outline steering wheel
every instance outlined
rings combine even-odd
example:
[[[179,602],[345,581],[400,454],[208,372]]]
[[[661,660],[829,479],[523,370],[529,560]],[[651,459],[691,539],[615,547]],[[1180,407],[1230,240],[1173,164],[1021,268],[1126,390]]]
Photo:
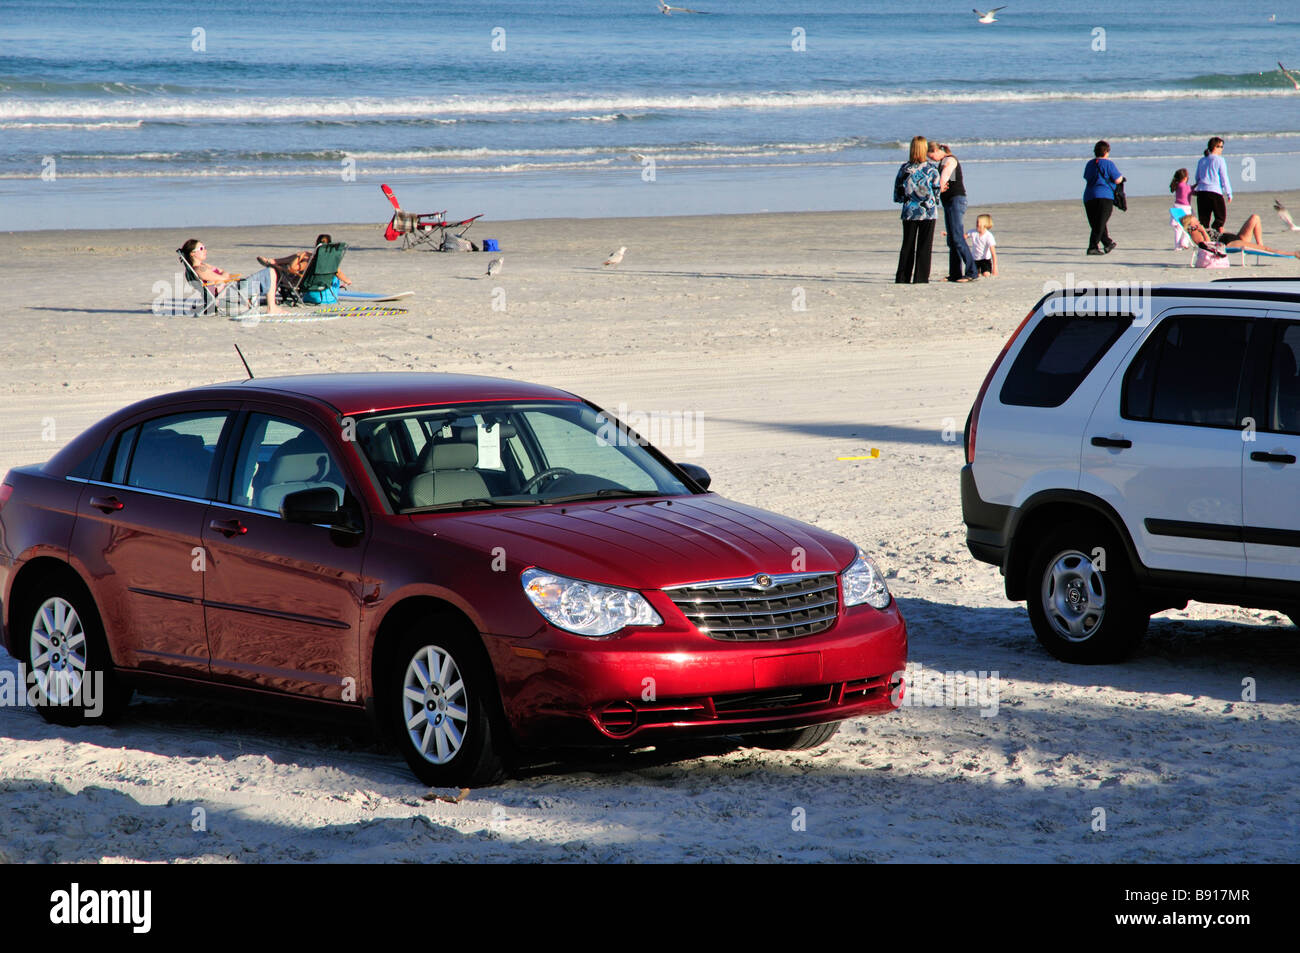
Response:
[[[519,491],[520,494],[531,493],[535,492],[545,478],[554,478],[566,475],[572,475],[576,472],[566,467],[550,467],[536,474],[525,482]]]

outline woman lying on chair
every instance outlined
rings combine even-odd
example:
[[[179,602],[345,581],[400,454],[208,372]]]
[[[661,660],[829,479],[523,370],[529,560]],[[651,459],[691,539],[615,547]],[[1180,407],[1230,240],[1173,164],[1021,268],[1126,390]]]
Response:
[[[1262,225],[1258,215],[1251,214],[1244,225],[1236,232],[1225,230],[1220,232],[1219,241],[1229,249],[1264,252],[1279,256],[1300,258],[1300,250],[1293,253],[1281,251],[1262,244]],[[1179,221],[1194,243],[1203,248],[1213,249],[1210,237],[1195,215],[1186,215]]]
[[[204,243],[197,239],[189,239],[181,247],[182,253],[190,264],[199,279],[217,295],[233,284],[241,284],[240,293],[248,296],[250,304],[257,304],[264,297],[268,311],[274,307],[277,282],[275,271],[268,267],[248,276],[226,272],[209,264]]]
[[[314,251],[301,251],[291,255],[278,258],[258,257],[258,263],[271,268],[283,277],[287,277],[296,285],[297,280],[305,273],[314,253]],[[316,246],[331,243],[332,239],[329,234],[323,233],[316,238]],[[336,273],[340,283],[345,288],[351,286],[351,282],[341,271]]]

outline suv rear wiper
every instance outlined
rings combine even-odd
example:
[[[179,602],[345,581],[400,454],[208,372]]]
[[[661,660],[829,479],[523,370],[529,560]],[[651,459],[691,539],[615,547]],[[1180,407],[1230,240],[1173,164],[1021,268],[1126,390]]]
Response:
[[[562,503],[616,497],[652,497],[664,495],[658,490],[643,491],[624,488],[603,488],[594,491],[569,495],[545,498],[539,502],[548,503]]]

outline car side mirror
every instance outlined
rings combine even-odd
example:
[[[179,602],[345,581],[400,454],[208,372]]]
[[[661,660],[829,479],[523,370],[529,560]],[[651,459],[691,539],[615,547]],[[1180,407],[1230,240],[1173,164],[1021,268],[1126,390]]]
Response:
[[[710,486],[711,482],[711,478],[707,471],[702,467],[695,464],[678,462],[676,465],[697,484],[706,491]]]
[[[280,514],[287,522],[309,524],[324,524],[335,530],[348,533],[360,533],[361,529],[356,523],[351,512],[339,507],[337,492],[329,487],[317,487],[288,493],[283,499],[280,506]]]

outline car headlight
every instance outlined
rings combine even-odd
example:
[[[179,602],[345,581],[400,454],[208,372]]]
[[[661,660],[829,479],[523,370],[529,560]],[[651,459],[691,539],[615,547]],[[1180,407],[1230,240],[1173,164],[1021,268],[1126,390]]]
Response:
[[[645,598],[634,590],[605,586],[561,576],[534,567],[521,573],[521,580],[526,595],[539,612],[552,624],[568,632],[589,637],[608,636],[627,626],[657,626],[663,624],[662,619]]]
[[[880,571],[872,559],[859,550],[857,558],[841,573],[845,607],[865,603],[882,610],[889,605],[891,597]]]

